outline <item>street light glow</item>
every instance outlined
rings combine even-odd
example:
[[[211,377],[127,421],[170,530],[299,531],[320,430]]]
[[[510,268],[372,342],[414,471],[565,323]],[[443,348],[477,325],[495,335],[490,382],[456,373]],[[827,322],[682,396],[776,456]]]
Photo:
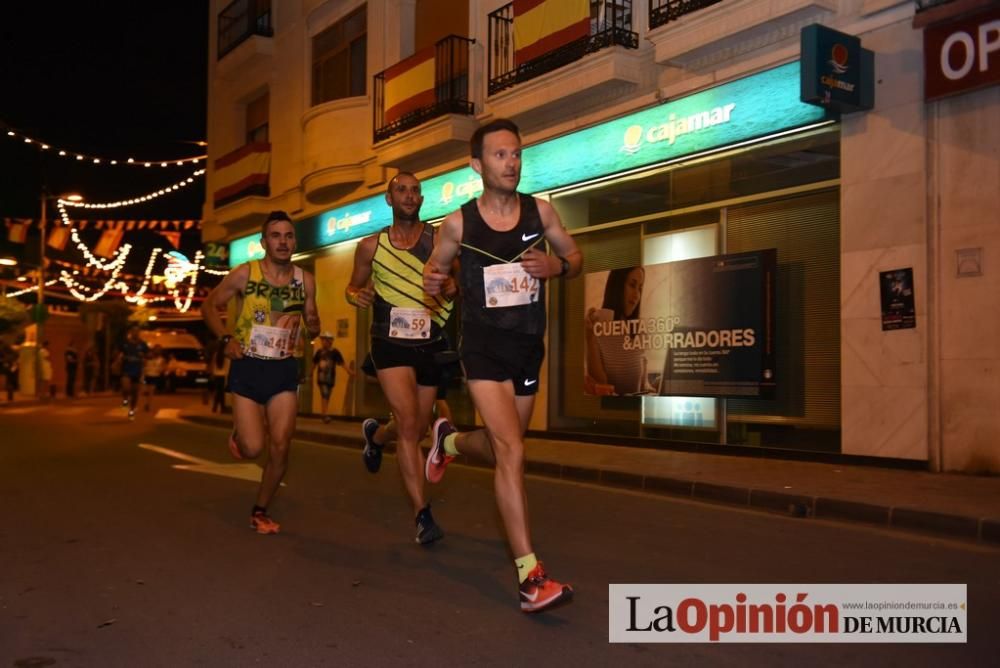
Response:
[[[5,266],[16,266],[17,262],[15,259],[7,257],[0,257],[0,265]]]

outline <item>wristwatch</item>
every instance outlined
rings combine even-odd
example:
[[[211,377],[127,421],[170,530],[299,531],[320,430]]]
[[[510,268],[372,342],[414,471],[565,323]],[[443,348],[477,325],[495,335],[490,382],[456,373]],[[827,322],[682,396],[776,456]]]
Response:
[[[560,272],[557,276],[561,277],[566,275],[570,269],[570,264],[568,260],[564,257],[560,256],[556,256],[561,264],[561,268]]]
[[[220,339],[221,343],[223,347],[225,346],[232,340],[233,336],[229,334],[224,334]]]

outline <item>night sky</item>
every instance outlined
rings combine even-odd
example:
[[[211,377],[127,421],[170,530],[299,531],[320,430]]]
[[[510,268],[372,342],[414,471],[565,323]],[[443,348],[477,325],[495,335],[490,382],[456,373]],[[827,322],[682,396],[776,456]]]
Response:
[[[71,3],[20,2],[5,3],[0,35],[0,127],[0,190],[0,217],[39,218],[39,194],[44,182],[52,193],[80,192],[88,201],[109,201],[141,195],[187,178],[197,168],[190,165],[152,168],[99,165],[56,156],[56,148],[112,158],[165,159],[202,155],[204,148],[188,142],[205,139],[208,10],[205,2],[182,0],[170,2],[110,2],[97,0]],[[104,212],[83,212],[78,217],[126,219],[200,219],[204,188],[202,176],[191,185],[146,204]],[[35,137],[53,146],[47,153],[7,136],[8,128]]]

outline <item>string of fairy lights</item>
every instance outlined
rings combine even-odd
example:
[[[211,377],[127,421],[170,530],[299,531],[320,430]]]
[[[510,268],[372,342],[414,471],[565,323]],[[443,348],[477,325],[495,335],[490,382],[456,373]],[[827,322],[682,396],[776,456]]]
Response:
[[[149,168],[156,166],[164,168],[174,166],[182,166],[188,164],[196,164],[206,159],[207,155],[187,156],[189,157],[152,160],[148,159],[137,159],[133,157],[110,157],[85,153],[58,147],[3,124],[7,128],[5,136],[9,139],[35,146],[39,151],[50,152],[54,155],[76,161],[99,165],[118,165]],[[206,142],[194,142],[200,146],[207,146]]]
[[[163,253],[163,249],[158,247],[151,250],[139,288],[133,289],[122,275],[128,258],[133,250],[132,244],[124,243],[114,251],[109,259],[101,260],[81,237],[66,208],[89,210],[105,210],[138,205],[177,191],[191,184],[207,171],[201,167],[185,178],[157,190],[125,199],[105,202],[87,202],[58,198],[57,205],[62,224],[69,228],[71,239],[86,261],[86,265],[108,275],[95,286],[85,283],[77,278],[79,270],[60,269],[58,278],[44,281],[46,287],[62,283],[73,298],[83,302],[93,302],[114,291],[120,294],[127,302],[141,306],[172,301],[175,309],[181,313],[187,312],[193,303],[200,274],[223,275],[228,272],[203,265],[204,255],[200,250],[196,252],[193,260],[189,260],[179,253]],[[205,155],[169,160],[146,160],[110,158],[61,149],[9,128],[5,134],[10,138],[36,145],[39,150],[51,151],[57,155],[94,164],[124,165],[150,167],[157,165],[164,167],[196,164],[205,159]],[[37,284],[23,289],[7,293],[6,297],[15,297],[39,290]],[[150,286],[162,283],[167,294],[150,294]],[[158,274],[156,269],[159,259],[165,259],[165,265]]]

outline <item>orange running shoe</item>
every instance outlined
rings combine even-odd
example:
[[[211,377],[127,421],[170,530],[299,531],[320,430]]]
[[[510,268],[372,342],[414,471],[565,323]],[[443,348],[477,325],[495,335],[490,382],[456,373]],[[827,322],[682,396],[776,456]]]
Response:
[[[259,534],[276,534],[280,532],[280,525],[263,512],[257,512],[251,515],[250,524],[250,528],[254,530]]]
[[[570,585],[557,582],[548,577],[540,561],[520,586],[520,603],[522,611],[527,613],[534,612],[539,612],[558,604],[570,601],[574,592]]]
[[[444,448],[444,438],[457,431],[446,418],[440,418],[433,424],[432,435],[432,446],[428,454],[425,465],[425,478],[430,483],[438,483],[443,477],[447,466],[455,457],[447,454]]]
[[[245,458],[239,448],[236,438],[236,432],[235,429],[230,432],[228,439],[228,447],[231,454],[234,459],[241,460]]]

